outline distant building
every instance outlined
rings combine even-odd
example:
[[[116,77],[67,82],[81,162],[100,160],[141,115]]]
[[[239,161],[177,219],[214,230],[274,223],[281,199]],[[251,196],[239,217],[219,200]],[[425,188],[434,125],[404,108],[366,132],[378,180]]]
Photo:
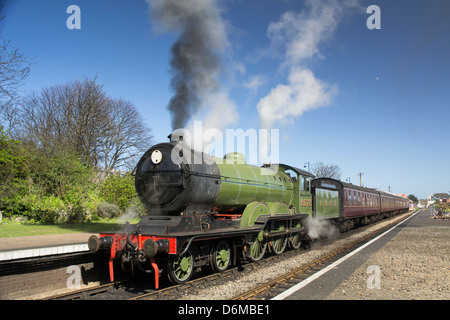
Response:
[[[450,203],[450,195],[446,193],[435,193],[433,196],[435,201],[437,202],[446,203]]]
[[[433,195],[429,195],[431,196],[427,197],[427,208],[431,207],[430,206],[435,204],[435,199]]]

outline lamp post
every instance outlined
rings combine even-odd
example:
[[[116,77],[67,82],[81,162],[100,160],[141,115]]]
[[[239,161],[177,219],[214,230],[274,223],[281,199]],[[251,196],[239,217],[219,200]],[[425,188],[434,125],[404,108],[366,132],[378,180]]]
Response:
[[[360,187],[362,187],[362,178],[361,178],[363,174],[364,176],[364,173],[362,172],[358,172],[357,175],[359,175],[360,179]]]
[[[310,172],[310,164],[311,163],[307,162],[304,164],[304,168],[307,168],[307,171]]]

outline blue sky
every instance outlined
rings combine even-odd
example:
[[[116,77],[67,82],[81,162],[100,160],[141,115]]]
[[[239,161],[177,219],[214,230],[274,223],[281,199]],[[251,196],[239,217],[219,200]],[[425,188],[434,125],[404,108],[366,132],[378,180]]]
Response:
[[[292,0],[226,0],[218,2],[227,46],[220,56],[222,64],[220,82],[227,101],[234,106],[236,116],[227,128],[258,129],[261,123],[260,108],[265,102],[269,111],[273,112],[271,127],[280,130],[279,161],[302,168],[306,162],[334,163],[341,167],[343,180],[350,177],[352,183],[359,183],[358,172],[364,172],[363,185],[409,194],[423,198],[433,193],[450,191],[449,147],[450,97],[450,18],[450,2],[445,0],[319,1],[321,8],[335,9],[332,21],[315,15],[308,1]],[[31,71],[22,88],[23,92],[38,91],[45,87],[96,76],[110,96],[132,101],[153,131],[155,142],[163,142],[171,131],[171,118],[167,106],[173,94],[170,84],[169,50],[180,34],[173,32],[157,32],[149,13],[149,6],[145,0],[83,1],[48,0],[44,1],[13,0],[4,2],[3,38],[12,40],[13,45],[21,48],[22,52],[33,59]],[[312,82],[321,86],[310,109],[299,111],[295,94],[283,105],[275,105],[278,89],[295,89],[296,85],[288,77],[298,70],[310,72]],[[314,52],[308,55],[304,49],[288,54],[294,45],[314,34],[307,31],[305,20],[314,22],[315,30],[323,30],[313,42]],[[66,26],[67,6],[77,4],[81,10],[81,30],[69,30]],[[381,29],[369,30],[365,24],[369,16],[364,9],[373,4],[381,8]],[[273,117],[285,112],[285,118],[277,120]]]

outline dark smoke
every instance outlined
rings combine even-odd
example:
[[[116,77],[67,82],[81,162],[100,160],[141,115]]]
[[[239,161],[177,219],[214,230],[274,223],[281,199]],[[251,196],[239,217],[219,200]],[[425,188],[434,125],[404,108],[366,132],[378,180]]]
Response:
[[[156,23],[156,27],[160,30],[180,33],[180,36],[171,48],[171,58],[170,62],[172,78],[171,83],[174,93],[168,106],[172,116],[172,129],[183,128],[191,116],[195,114],[201,108],[203,96],[219,89],[217,76],[221,68],[221,61],[219,55],[228,45],[223,21],[220,16],[220,10],[215,0],[147,0],[150,8],[152,22]]]

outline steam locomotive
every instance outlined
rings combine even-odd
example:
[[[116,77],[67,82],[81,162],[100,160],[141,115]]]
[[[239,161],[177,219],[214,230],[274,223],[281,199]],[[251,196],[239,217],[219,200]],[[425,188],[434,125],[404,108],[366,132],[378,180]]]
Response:
[[[306,237],[309,219],[327,219],[335,224],[344,232],[356,225],[369,223],[394,214],[407,211],[409,206],[408,199],[372,189],[359,187],[329,178],[316,178],[313,174],[298,168],[284,164],[256,166],[246,164],[244,156],[238,153],[227,153],[223,160],[191,149],[183,144],[182,135],[172,136],[170,142],[158,144],[150,148],[139,161],[135,170],[135,185],[138,196],[148,213],[135,225],[127,224],[122,232],[102,233],[99,237],[91,236],[87,243],[92,253],[102,249],[110,250],[109,268],[110,280],[114,282],[114,263],[119,262],[123,269],[140,269],[154,274],[155,288],[159,289],[159,276],[165,273],[173,284],[187,283],[198,267],[209,266],[216,272],[221,272],[243,260],[257,261],[263,258],[267,251],[279,255],[288,248],[298,249]]]

